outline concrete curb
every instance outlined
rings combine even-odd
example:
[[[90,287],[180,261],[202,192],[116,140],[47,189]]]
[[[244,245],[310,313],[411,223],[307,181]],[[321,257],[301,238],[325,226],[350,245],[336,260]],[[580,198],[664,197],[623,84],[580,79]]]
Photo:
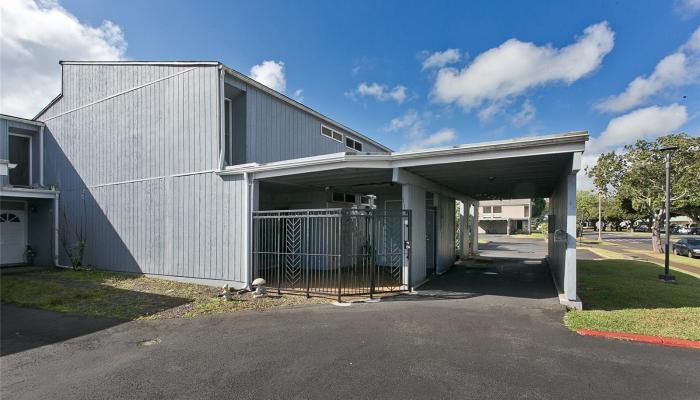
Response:
[[[700,350],[700,342],[689,340],[655,336],[651,336],[635,334],[614,332],[584,329],[580,329],[576,331],[579,335],[587,336],[604,337],[608,338],[661,345],[666,346],[697,349]]]

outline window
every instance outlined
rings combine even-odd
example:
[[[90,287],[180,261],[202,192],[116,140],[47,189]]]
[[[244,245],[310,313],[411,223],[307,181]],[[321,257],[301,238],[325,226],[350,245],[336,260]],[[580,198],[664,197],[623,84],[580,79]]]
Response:
[[[233,141],[232,126],[232,101],[226,97],[224,100],[224,147],[224,159],[226,165],[232,165],[233,163],[232,145]]]
[[[346,137],[345,143],[346,147],[348,147],[354,150],[359,151],[361,152],[363,147],[361,142],[360,142],[348,137]]]
[[[9,163],[17,165],[9,171],[9,184],[15,186],[31,186],[31,137],[29,136],[9,133]]]
[[[502,207],[500,206],[493,206],[493,213],[496,214],[500,214],[502,211]]]
[[[335,202],[348,203],[352,203],[352,204],[356,203],[356,196],[353,194],[338,192],[333,192],[332,195],[332,201]]]
[[[0,215],[0,222],[20,222],[20,220],[15,214],[9,213],[3,213],[1,214]]]
[[[343,193],[335,192],[334,192],[332,196],[332,200],[335,202],[344,202],[345,200],[345,196]]]
[[[524,206],[524,217],[529,217],[529,205],[525,205],[527,206]]]
[[[486,214],[491,214],[492,210],[492,207],[488,206],[484,206],[486,207],[483,207],[483,213]]]
[[[328,127],[323,125],[321,125],[321,135],[325,136],[332,139],[342,143],[342,141],[343,135],[339,132]]]

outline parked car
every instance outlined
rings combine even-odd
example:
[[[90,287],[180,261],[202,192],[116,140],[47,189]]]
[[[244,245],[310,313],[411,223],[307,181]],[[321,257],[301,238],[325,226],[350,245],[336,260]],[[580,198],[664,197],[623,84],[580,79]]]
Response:
[[[700,257],[700,239],[690,238],[686,239],[680,239],[673,244],[673,253],[677,255],[684,255],[692,258],[696,257]]]
[[[649,230],[648,226],[643,224],[638,224],[640,225],[636,225],[632,228],[633,232],[649,232]]]
[[[683,226],[679,228],[678,233],[681,234],[688,234],[690,231],[690,227],[686,226]]]
[[[686,234],[695,235],[700,235],[700,227],[690,227],[689,229],[688,227],[688,233]]]

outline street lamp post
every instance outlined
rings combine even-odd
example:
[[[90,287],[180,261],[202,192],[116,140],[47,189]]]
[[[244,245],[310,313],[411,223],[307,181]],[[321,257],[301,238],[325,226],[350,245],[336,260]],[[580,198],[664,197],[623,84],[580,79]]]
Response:
[[[670,182],[671,156],[673,151],[677,149],[677,147],[665,147],[658,150],[665,152],[665,229],[666,233],[665,242],[665,255],[664,274],[659,276],[660,279],[666,282],[675,282],[675,277],[670,274],[670,267],[669,263],[670,259],[670,201],[671,193]]]

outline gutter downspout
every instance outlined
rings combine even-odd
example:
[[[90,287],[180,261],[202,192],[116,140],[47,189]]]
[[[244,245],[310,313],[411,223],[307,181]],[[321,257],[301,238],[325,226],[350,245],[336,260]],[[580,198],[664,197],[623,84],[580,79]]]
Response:
[[[58,245],[59,237],[59,198],[60,194],[56,193],[54,201],[54,245],[53,254],[54,266],[58,267],[60,266],[59,261],[59,243]]]
[[[40,164],[40,168],[39,183],[41,187],[44,187],[44,128],[43,124],[40,128],[39,145],[40,147],[39,152]]]
[[[252,230],[251,228],[252,222],[251,203],[252,205],[252,183],[250,180],[250,176],[248,172],[244,172],[243,177],[246,185],[245,212],[244,236],[246,241],[246,245],[244,254],[245,274],[245,282],[247,290],[252,290],[252,263],[251,265],[252,238],[250,234]]]
[[[224,133],[225,135],[224,106],[224,80],[225,72],[222,66],[223,65],[219,65],[219,97],[219,106],[218,110],[219,126],[219,170],[224,170],[225,154],[225,140]]]

